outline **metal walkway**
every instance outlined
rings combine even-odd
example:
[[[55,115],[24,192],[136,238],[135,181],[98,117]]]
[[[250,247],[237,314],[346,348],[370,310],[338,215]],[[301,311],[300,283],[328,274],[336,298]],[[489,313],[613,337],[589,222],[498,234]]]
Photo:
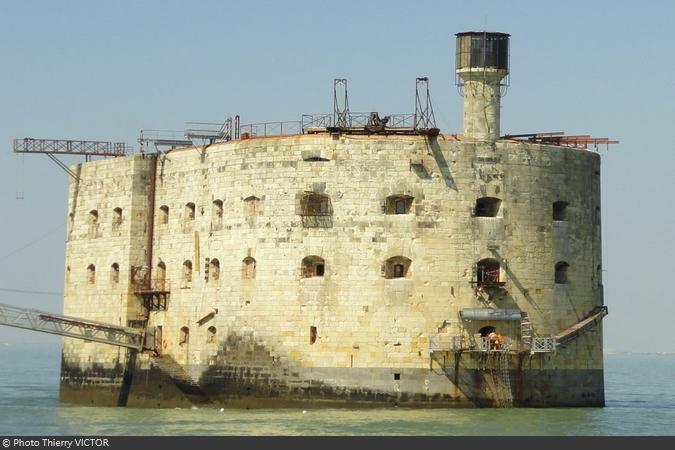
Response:
[[[139,350],[143,349],[143,330],[125,327],[73,317],[63,316],[32,309],[22,308],[4,304],[0,304],[0,325],[10,326],[86,340]]]

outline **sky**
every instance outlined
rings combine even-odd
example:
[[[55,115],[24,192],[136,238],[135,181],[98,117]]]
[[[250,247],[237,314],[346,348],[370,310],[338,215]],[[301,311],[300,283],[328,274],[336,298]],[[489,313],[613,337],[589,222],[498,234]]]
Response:
[[[615,138],[622,143],[602,150],[603,278],[609,316],[604,320],[605,348],[612,351],[675,352],[675,334],[669,331],[675,317],[675,301],[669,281],[675,274],[668,271],[675,252],[675,147],[671,133],[675,127],[675,1],[577,1],[342,1],[338,2],[218,1],[6,1],[0,3],[0,154],[0,302],[58,312],[62,311],[68,176],[44,155],[18,156],[12,153],[12,138],[32,137],[110,140],[135,144],[141,129],[183,130],[186,121],[219,122],[238,113],[244,123],[299,119],[302,113],[332,112],[332,79],[348,78],[350,107],[354,111],[379,111],[383,114],[413,112],[415,76],[428,76],[438,126],[445,133],[461,132],[462,102],[453,81],[455,32],[485,30],[511,33],[511,84],[502,102],[502,134],[553,131]],[[57,337],[0,326],[0,343],[56,341]],[[82,159],[66,157],[63,162],[74,165]]]

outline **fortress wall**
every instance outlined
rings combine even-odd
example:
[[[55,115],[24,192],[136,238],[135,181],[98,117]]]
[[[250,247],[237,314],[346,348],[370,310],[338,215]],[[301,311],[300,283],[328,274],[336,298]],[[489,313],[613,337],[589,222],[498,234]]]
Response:
[[[166,352],[198,378],[221,366],[255,364],[245,358],[260,354],[261,366],[296,369],[310,378],[349,380],[343,369],[378,369],[388,375],[353,376],[350,381],[394,391],[411,378],[410,390],[429,393],[430,338],[449,346],[451,336],[476,331],[487,323],[459,323],[458,310],[481,307],[518,308],[528,312],[538,335],[551,335],[577,322],[603,301],[595,269],[600,260],[600,236],[594,215],[599,203],[599,155],[586,151],[502,141],[494,145],[456,140],[450,136],[428,141],[421,137],[309,135],[245,140],[209,146],[202,155],[197,149],[174,150],[158,161],[152,270],[162,261],[172,288],[167,311],[150,312],[150,327],[161,326]],[[143,260],[147,161],[136,157],[94,163],[81,166],[99,181],[79,187],[78,201],[107,208],[117,196],[128,196],[131,179],[135,185],[127,201],[136,214],[125,245],[112,238],[68,242],[69,264],[81,271],[95,254],[97,267],[108,268],[113,258],[127,256],[123,271]],[[602,368],[600,328],[548,358],[536,356],[526,363],[525,369],[598,370]],[[122,285],[109,291],[96,289],[80,303],[67,294],[66,313],[117,323],[124,319],[119,305],[134,303]],[[476,261],[489,257],[501,261],[507,293],[480,300],[471,282]],[[304,227],[299,201],[306,190],[331,196],[332,226],[324,228]],[[391,256],[404,256],[413,260],[405,279],[384,279],[381,266]],[[414,196],[411,214],[400,215],[383,214],[385,197],[396,194]],[[498,197],[503,201],[498,217],[472,217],[476,197]],[[325,276],[302,279],[301,260],[310,254],[325,258]],[[554,263],[564,260],[570,264],[567,285],[554,284]],[[552,202],[559,200],[569,201],[567,221],[552,222]],[[248,256],[256,259],[255,280],[242,279],[242,260]],[[220,278],[206,282],[206,258],[220,260]],[[63,355],[84,360],[86,347],[105,348],[95,344],[84,344],[79,348],[65,346]],[[433,379],[431,391],[451,395],[452,381]],[[183,261],[192,261],[192,280],[189,287],[182,280]],[[502,333],[518,338],[519,326],[498,324]],[[80,273],[69,281],[69,293],[84,284]],[[214,217],[213,200],[223,201],[222,220]],[[186,220],[185,203],[195,203],[195,220]],[[159,207],[169,206],[169,223],[161,224]],[[253,195],[261,200],[253,215],[246,200]],[[190,328],[189,342],[180,344],[180,327]],[[217,327],[216,343],[207,342],[207,328]],[[216,307],[219,313],[201,325],[197,322]],[[317,327],[317,342],[310,343],[310,327]],[[303,161],[303,157],[323,157],[329,161]],[[112,175],[118,170],[125,174],[124,182]],[[394,382],[392,373],[402,373],[400,382]]]

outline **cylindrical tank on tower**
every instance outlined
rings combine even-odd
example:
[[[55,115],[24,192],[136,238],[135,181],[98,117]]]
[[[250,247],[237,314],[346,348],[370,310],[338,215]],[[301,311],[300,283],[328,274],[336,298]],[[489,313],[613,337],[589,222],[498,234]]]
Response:
[[[478,140],[493,142],[500,138],[500,101],[503,87],[508,85],[509,63],[509,34],[496,32],[463,32],[456,34],[456,83],[463,88],[464,104],[463,123],[464,127],[463,134]]]

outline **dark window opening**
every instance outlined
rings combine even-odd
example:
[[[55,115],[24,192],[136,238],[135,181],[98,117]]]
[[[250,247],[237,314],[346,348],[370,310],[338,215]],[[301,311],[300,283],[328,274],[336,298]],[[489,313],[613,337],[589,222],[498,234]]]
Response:
[[[475,211],[475,216],[480,217],[497,217],[501,204],[501,200],[497,198],[491,197],[483,197],[476,200]]]
[[[479,287],[489,287],[500,286],[504,284],[501,278],[501,270],[500,263],[494,259],[489,258],[479,261],[476,265],[476,282]]]
[[[315,193],[308,193],[302,198],[301,205],[302,215],[309,216],[325,216],[333,214],[331,200],[329,196]]]
[[[326,162],[331,161],[328,159],[323,157],[317,156],[310,156],[308,157],[304,157],[303,160],[309,162]]]
[[[169,207],[165,205],[164,205],[159,208],[159,224],[161,225],[168,224],[169,218]]]
[[[255,279],[256,275],[256,260],[251,257],[246,257],[242,262],[242,279]]]
[[[555,264],[555,284],[566,284],[568,281],[567,270],[568,272],[569,265],[566,261],[561,261]]]
[[[179,345],[189,344],[189,328],[187,327],[183,327],[180,329],[179,340]]]
[[[563,221],[567,220],[567,209],[568,203],[563,201],[554,202],[552,207],[553,221]]]
[[[195,204],[193,203],[187,203],[185,206],[185,220],[187,221],[191,221],[195,219]]]
[[[399,373],[394,373],[393,376],[394,380],[400,380],[401,376],[401,374]]]
[[[494,333],[496,330],[494,326],[485,326],[479,329],[479,331],[480,335],[483,337],[487,337],[490,333]]]
[[[302,263],[302,277],[305,278],[319,277],[323,277],[325,272],[325,263],[324,259],[318,256],[311,255],[303,258]]]
[[[87,280],[88,284],[95,284],[95,276],[96,270],[94,265],[90,264],[87,268]]]
[[[113,230],[119,229],[122,223],[123,216],[122,215],[122,209],[118,207],[113,210],[113,214],[112,225]]]
[[[216,343],[217,332],[216,327],[212,326],[208,328],[207,333],[207,343]]]
[[[410,213],[413,197],[409,196],[401,195],[396,195],[387,197],[385,207],[385,214],[406,214]]]
[[[192,281],[192,273],[193,267],[191,261],[187,260],[183,262],[183,270],[182,275],[183,287],[188,287],[191,285]]]
[[[212,282],[216,282],[219,280],[220,272],[220,265],[219,260],[214,258],[214,259],[210,260],[209,265],[209,273],[210,279]]]
[[[119,264],[115,263],[114,262],[111,266],[110,280],[112,285],[115,285],[119,283]]]
[[[98,218],[99,218],[97,210],[91,210],[89,213],[88,223],[91,225],[95,225],[98,224]]]
[[[315,326],[311,326],[310,329],[310,345],[315,343],[317,339],[317,327]]]
[[[401,256],[396,256],[388,259],[385,263],[385,278],[391,279],[394,278],[407,278],[409,275],[409,271],[411,260],[405,257]]]

